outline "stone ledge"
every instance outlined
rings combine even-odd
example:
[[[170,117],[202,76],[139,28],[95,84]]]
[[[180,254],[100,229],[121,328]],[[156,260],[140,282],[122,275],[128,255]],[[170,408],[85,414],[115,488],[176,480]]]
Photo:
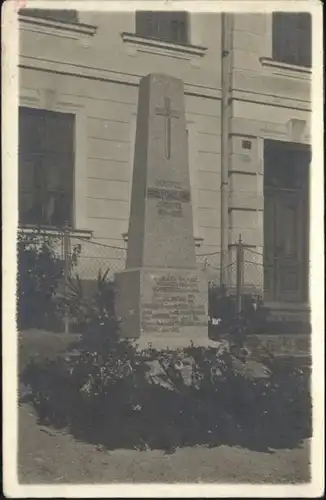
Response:
[[[303,79],[307,79],[310,80],[312,73],[312,69],[308,67],[290,64],[274,60],[272,58],[260,57],[260,62],[263,67],[268,67],[277,70],[273,73],[280,75],[280,76],[295,77]]]
[[[273,353],[273,355],[281,357],[310,357],[311,355],[310,349],[311,337],[309,334],[259,334],[255,335],[248,335],[245,340],[245,345],[249,350],[254,351],[262,349],[266,349]]]
[[[119,83],[135,87],[138,87],[141,76],[125,72],[124,73],[106,68],[100,68],[91,66],[87,66],[69,62],[56,61],[43,58],[20,55],[19,60],[19,68],[38,70],[45,72],[56,72],[71,76],[76,76],[93,80],[105,81],[115,83]],[[185,82],[185,95],[197,96],[217,100],[221,99],[221,90],[213,87],[199,85],[195,83]]]
[[[285,359],[296,358],[304,360],[311,360],[310,344],[311,338],[309,334],[253,334],[247,336],[244,340],[245,347],[248,349],[250,357],[266,349],[270,351],[275,357]],[[206,336],[199,336],[192,339],[182,337],[150,336],[145,335],[131,341],[139,349],[146,349],[151,347],[159,350],[163,350],[168,348],[173,350],[191,347],[191,339],[195,347],[212,347],[218,349],[226,349],[228,352],[230,343],[234,340],[231,335],[225,335],[217,340],[213,340]]]
[[[189,340],[189,337],[181,337],[173,336],[175,337],[157,336],[148,336],[144,335],[139,338],[134,340],[133,343],[139,349],[146,349],[151,347],[158,350],[171,349],[171,350],[178,349],[187,348],[191,346],[191,340],[194,346],[203,347],[212,347],[219,348],[221,344],[221,341],[215,341],[211,340],[208,336],[199,336]]]
[[[237,192],[233,192],[229,193],[229,210],[240,210],[242,209],[247,210],[264,210],[264,197],[256,192]]]
[[[97,27],[92,25],[84,24],[77,22],[66,22],[46,19],[25,15],[19,14],[19,21],[21,28],[26,30],[31,31],[70,38],[90,37],[94,36],[97,30]]]
[[[293,97],[293,98],[282,96],[281,95],[277,96],[271,94],[267,94],[260,92],[254,92],[250,90],[244,90],[235,88],[232,90],[232,94],[231,98],[233,102],[245,102],[253,104],[257,104],[290,109],[294,109],[306,112],[312,112],[311,105],[308,100],[303,100]]]
[[[48,236],[62,236],[64,233],[64,229],[54,228],[49,227],[21,226],[18,230],[24,234],[40,234]],[[76,238],[80,237],[83,238],[91,239],[93,233],[89,230],[69,229],[69,234],[70,238]]]
[[[168,42],[162,40],[140,36],[136,34],[123,32],[121,35],[123,42],[128,44],[131,48],[130,55],[136,55],[137,52],[147,52],[155,54],[177,58],[190,60],[194,58],[201,58],[205,55],[207,48],[199,46],[186,45]]]

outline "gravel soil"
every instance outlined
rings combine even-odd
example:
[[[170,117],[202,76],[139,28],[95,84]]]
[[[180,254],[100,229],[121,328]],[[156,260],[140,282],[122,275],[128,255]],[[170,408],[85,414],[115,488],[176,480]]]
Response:
[[[24,484],[50,483],[55,484],[73,484],[158,482],[163,483],[183,482],[192,483],[198,482],[231,483],[295,484],[309,481],[309,440],[304,441],[301,447],[294,449],[272,450],[268,453],[253,451],[238,447],[222,446],[210,449],[202,446],[178,449],[173,454],[167,455],[160,451],[115,450],[109,452],[96,446],[75,440],[71,435],[46,427],[39,426],[32,407],[23,403],[19,409],[19,442],[18,465],[19,483]]]
[[[309,461],[310,455],[309,440],[305,440],[300,447],[293,449],[271,450],[267,453],[223,445],[213,448],[198,446],[178,449],[171,455],[159,450],[140,451],[119,449],[110,452],[95,445],[76,440],[71,434],[41,426],[37,422],[37,417],[32,407],[25,403],[19,406],[18,467],[19,483],[24,484],[59,484],[134,483],[172,483],[176,482],[187,483],[242,483],[289,484],[309,482]],[[78,335],[63,335],[34,330],[20,333],[19,344],[19,368],[20,374],[31,360],[50,358],[55,359],[58,354],[72,347],[78,339]]]

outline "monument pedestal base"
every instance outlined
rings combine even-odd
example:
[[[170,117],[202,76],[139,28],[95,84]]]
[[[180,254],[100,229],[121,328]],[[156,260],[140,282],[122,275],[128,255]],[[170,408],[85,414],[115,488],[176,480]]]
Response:
[[[126,270],[116,274],[117,293],[116,306],[116,314],[120,321],[121,337],[132,339],[142,339],[136,342],[146,345],[150,342],[163,348],[173,343],[174,348],[190,345],[192,340],[196,345],[199,339],[201,343],[209,342],[208,335],[208,314],[207,310],[208,296],[208,285],[204,274],[201,270],[159,269],[142,268]]]
[[[159,336],[144,335],[137,339],[131,342],[140,350],[145,350],[150,347],[159,351],[168,349],[169,350],[175,350],[187,348],[191,346],[191,341],[195,347],[200,347],[204,348],[213,347],[218,348],[221,342],[211,341],[207,335],[198,335],[191,337],[191,340],[189,338],[172,336],[167,336],[163,335]]]

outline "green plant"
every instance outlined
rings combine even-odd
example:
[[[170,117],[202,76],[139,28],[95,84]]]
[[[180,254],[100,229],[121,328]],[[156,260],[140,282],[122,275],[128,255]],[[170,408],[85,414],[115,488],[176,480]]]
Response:
[[[46,236],[36,230],[28,234],[20,233],[18,236],[18,281],[17,285],[18,311],[18,315],[17,319],[19,328],[28,328],[35,327],[44,328],[55,318],[56,312],[56,304],[54,298],[63,275],[63,262],[58,256],[56,250],[56,246],[59,242],[59,237],[52,237]]]
[[[50,361],[29,367],[23,375],[24,383],[32,385],[33,397],[39,416],[55,425],[68,425],[73,433],[87,437],[88,430],[96,428],[98,442],[104,442],[111,448],[142,446],[161,448],[172,451],[178,446],[205,444],[213,446],[223,443],[234,444],[265,450],[269,447],[295,446],[304,438],[311,436],[311,405],[309,385],[309,375],[291,364],[285,365],[276,359],[269,362],[270,375],[265,378],[247,376],[237,368],[237,359],[225,350],[193,346],[176,351],[168,350],[160,353],[154,349],[138,351],[126,341],[111,342],[109,350],[83,349],[77,356],[61,359],[57,364]],[[149,366],[152,362],[159,370],[154,381],[149,372]],[[191,377],[185,375],[185,368],[191,364]]]
[[[192,345],[185,349],[159,351],[151,347],[140,352],[135,346],[119,337],[119,326],[114,313],[115,287],[113,282],[107,279],[109,269],[102,274],[100,269],[92,294],[87,294],[79,276],[69,282],[69,293],[64,304],[75,321],[84,326],[84,334],[76,355],[62,358],[57,362],[47,361],[39,365],[30,365],[23,375],[24,382],[31,385],[34,403],[42,420],[61,426],[69,426],[72,432],[87,439],[96,439],[88,435],[89,429],[96,430],[98,440],[113,448],[124,446],[158,448],[172,451],[178,446],[201,444],[216,445],[224,442],[254,447],[294,445],[304,437],[311,435],[310,411],[311,407],[308,377],[291,366],[285,366],[272,358],[268,358],[269,376],[265,378],[249,377],[240,368],[246,365],[246,359],[238,345],[230,353],[226,347],[205,348]],[[233,318],[229,326],[239,325],[240,318]],[[244,322],[244,335],[248,324]]]
[[[109,267],[103,274],[100,268],[95,282],[92,287],[87,290],[85,284],[77,273],[74,278],[67,279],[67,293],[62,299],[61,308],[65,310],[69,317],[71,322],[80,332],[84,333],[84,338],[89,337],[92,341],[92,346],[101,341],[116,341],[118,338],[118,322],[115,315],[115,298],[116,290],[114,282],[108,279]]]
[[[209,324],[210,334],[211,338],[218,339],[224,335],[228,335],[232,336],[232,341],[239,349],[243,348],[243,342],[246,335],[251,334],[264,332],[268,319],[269,311],[264,305],[261,297],[257,295],[246,294],[242,296],[242,307],[240,312],[237,312],[236,305],[236,298],[228,293],[223,287],[212,285],[209,289],[209,315],[211,319]]]

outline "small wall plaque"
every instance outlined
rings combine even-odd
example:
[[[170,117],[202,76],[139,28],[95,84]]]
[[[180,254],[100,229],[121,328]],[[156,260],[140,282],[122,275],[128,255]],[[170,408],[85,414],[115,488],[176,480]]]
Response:
[[[250,140],[243,140],[242,143],[242,148],[247,150],[251,150],[252,144]]]

